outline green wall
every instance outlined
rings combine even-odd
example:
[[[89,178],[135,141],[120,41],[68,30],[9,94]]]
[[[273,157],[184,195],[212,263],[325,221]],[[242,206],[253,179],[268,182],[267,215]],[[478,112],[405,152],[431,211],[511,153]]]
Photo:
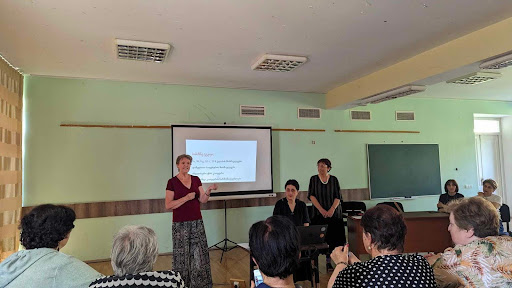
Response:
[[[332,174],[340,179],[342,188],[367,188],[366,152],[365,143],[438,143],[440,147],[441,177],[443,182],[454,177],[461,185],[472,185],[472,189],[461,189],[462,194],[476,195],[477,183],[473,128],[473,113],[500,114],[512,114],[512,104],[507,102],[444,100],[404,98],[360,108],[372,111],[372,122],[350,121],[348,111],[322,110],[322,120],[296,119],[297,107],[324,107],[324,94],[261,91],[170,85],[133,83],[97,80],[69,79],[25,76],[24,162],[23,205],[28,206],[44,203],[70,203],[163,198],[167,179],[171,177],[172,169],[170,129],[115,129],[58,127],[62,123],[138,125],[168,125],[172,123],[240,124],[271,125],[275,128],[303,128],[326,129],[326,132],[273,132],[274,191],[279,192],[287,179],[295,178],[300,182],[302,190],[307,189],[309,177],[316,173],[316,161],[322,157],[329,157],[333,164]],[[171,213],[77,220],[70,241],[63,251],[84,260],[109,258],[112,235],[126,224],[143,224],[153,227],[158,234],[161,252],[171,252]],[[229,238],[238,242],[247,242],[247,231],[251,224],[270,215],[273,209],[268,207],[228,209]],[[224,239],[223,210],[203,211],[209,245]],[[432,210],[437,202],[437,196],[402,201],[407,211]],[[264,118],[239,118],[239,104],[266,106],[268,116]],[[419,130],[419,134],[336,133],[333,129],[400,130]],[[398,122],[394,120],[396,110],[416,112],[416,122]],[[379,201],[367,201],[369,207]]]

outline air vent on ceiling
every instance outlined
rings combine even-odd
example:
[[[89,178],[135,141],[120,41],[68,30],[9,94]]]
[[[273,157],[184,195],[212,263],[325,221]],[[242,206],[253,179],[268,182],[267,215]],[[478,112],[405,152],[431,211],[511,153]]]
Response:
[[[171,45],[164,43],[160,43],[137,41],[128,40],[116,39],[117,51],[117,56],[119,59],[134,60],[149,62],[162,63],[165,59],[169,53],[171,49]]]
[[[307,61],[306,57],[297,56],[279,55],[265,54],[258,60],[252,65],[252,70],[264,71],[283,72],[288,72],[292,71],[303,64]]]
[[[244,105],[240,105],[240,117],[265,117],[266,113],[265,107],[263,106],[256,106]]]
[[[298,118],[301,119],[320,119],[321,117],[321,110],[318,108],[298,108]]]
[[[489,72],[476,72],[458,78],[447,81],[447,83],[459,84],[464,85],[474,85],[490,81],[501,77],[501,73]]]
[[[481,69],[499,69],[507,67],[512,65],[512,54],[508,54],[500,57],[498,57],[482,63],[480,66]]]
[[[414,121],[415,119],[415,113],[412,111],[396,111],[395,116],[396,114],[396,121]]]
[[[371,112],[369,111],[355,110],[351,110],[350,113],[351,116],[351,120],[363,120],[367,121],[371,120]]]

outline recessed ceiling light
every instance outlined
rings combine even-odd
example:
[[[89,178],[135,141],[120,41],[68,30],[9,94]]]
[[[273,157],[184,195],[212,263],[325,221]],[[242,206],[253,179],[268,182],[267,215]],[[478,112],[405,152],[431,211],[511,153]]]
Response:
[[[258,60],[252,65],[252,70],[264,71],[283,72],[288,72],[292,71],[303,64],[307,61],[306,57],[297,56],[279,55],[265,54]]]
[[[459,84],[466,85],[474,85],[490,81],[501,77],[501,73],[487,72],[476,72],[464,76],[447,81],[447,83]]]
[[[166,43],[160,43],[139,41],[116,39],[117,51],[117,56],[119,59],[132,60],[160,63],[164,61],[172,47],[172,46]]]

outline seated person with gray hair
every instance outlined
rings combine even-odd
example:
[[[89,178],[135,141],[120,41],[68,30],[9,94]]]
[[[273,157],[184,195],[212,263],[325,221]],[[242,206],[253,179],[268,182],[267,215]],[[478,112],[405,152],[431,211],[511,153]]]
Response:
[[[158,254],[158,246],[156,234],[152,229],[144,226],[125,226],[115,235],[111,255],[111,262],[115,275],[100,278],[91,283],[89,287],[95,288],[108,287],[129,287],[133,288],[146,287],[162,287],[183,288],[185,285],[179,273],[172,271],[161,271],[153,272],[153,266],[156,261]]]

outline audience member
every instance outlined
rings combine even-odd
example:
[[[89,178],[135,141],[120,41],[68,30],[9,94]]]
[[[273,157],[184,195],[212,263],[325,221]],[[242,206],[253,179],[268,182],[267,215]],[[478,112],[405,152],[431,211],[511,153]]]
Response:
[[[281,215],[287,217],[297,226],[309,226],[310,220],[309,215],[306,204],[302,201],[296,198],[298,194],[299,188],[299,183],[294,179],[289,179],[285,185],[285,189],[286,197],[277,201],[274,208],[273,215]]]
[[[93,288],[114,287],[135,287],[139,288],[146,287],[164,287],[183,288],[185,285],[178,272],[168,271],[161,271],[153,272],[153,266],[156,261],[158,254],[158,246],[156,234],[152,229],[144,226],[125,226],[115,235],[111,255],[111,264],[115,275],[99,278],[88,286]]]
[[[512,237],[498,237],[499,215],[494,205],[479,197],[456,200],[449,204],[447,208],[450,213],[448,230],[456,247],[446,249],[443,253],[428,257],[429,263],[433,264],[434,273],[439,287],[512,287]]]
[[[263,283],[257,286],[259,288],[269,288],[286,287],[291,288],[295,287],[293,279],[293,273],[299,264],[300,250],[300,243],[298,230],[291,220],[283,216],[272,216],[263,221],[258,222],[252,225],[249,232],[249,244],[254,262],[255,262],[263,277]]]
[[[366,250],[373,259],[363,262],[348,251],[348,245],[335,248],[331,255],[331,259],[336,265],[328,284],[329,288],[336,287],[435,287],[434,273],[424,257],[417,255],[402,255],[404,242],[407,230],[403,217],[397,210],[387,205],[377,205],[364,213],[361,220],[361,225],[363,229],[363,242]]]
[[[445,182],[444,189],[445,193],[440,195],[438,204],[437,205],[439,211],[441,212],[445,212],[445,208],[448,203],[454,200],[465,197],[463,195],[459,193],[458,194],[459,188],[458,184],[454,179],[450,179]]]
[[[491,179],[487,179],[483,181],[483,192],[478,192],[478,197],[481,197],[486,200],[492,203],[495,208],[498,209],[500,208],[502,204],[502,197],[494,193],[498,187],[498,186],[495,180]]]
[[[26,250],[16,252],[0,263],[0,287],[33,287],[42,288],[51,287],[55,288],[66,287],[87,287],[94,279],[103,276],[83,262],[59,251],[67,244],[72,230],[75,227],[73,223],[76,217],[74,211],[69,207],[47,204],[36,207],[22,218],[20,227],[21,231],[21,243]]]

